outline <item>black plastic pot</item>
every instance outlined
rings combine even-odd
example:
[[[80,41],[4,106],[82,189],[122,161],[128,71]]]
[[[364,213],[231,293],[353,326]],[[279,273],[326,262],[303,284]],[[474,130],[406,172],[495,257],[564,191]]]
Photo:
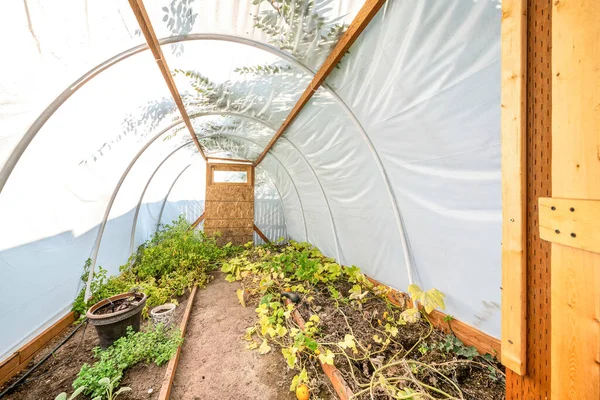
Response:
[[[86,313],[89,323],[95,327],[100,341],[100,347],[104,349],[108,348],[112,343],[121,337],[125,336],[127,332],[127,327],[131,326],[136,333],[140,329],[141,313],[145,305],[147,298],[146,294],[142,293],[135,293],[136,299],[129,308],[119,311],[103,314],[96,314],[98,310],[105,306],[123,299],[126,299],[134,295],[133,293],[123,293],[103,300],[92,306]]]

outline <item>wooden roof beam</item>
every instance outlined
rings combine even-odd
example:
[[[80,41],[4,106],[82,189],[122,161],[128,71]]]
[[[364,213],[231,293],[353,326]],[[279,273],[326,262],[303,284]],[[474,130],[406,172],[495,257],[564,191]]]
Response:
[[[378,12],[385,2],[385,0],[367,0],[359,12],[340,39],[337,44],[329,55],[295,105],[286,119],[255,162],[255,167],[259,164],[277,141],[291,125],[303,108],[309,101],[343,57],[351,46]]]
[[[193,128],[191,121],[183,103],[182,99],[173,79],[152,25],[142,0],[129,0],[129,3],[134,13],[143,34],[168,87],[185,124],[201,156],[206,160],[206,156]]]

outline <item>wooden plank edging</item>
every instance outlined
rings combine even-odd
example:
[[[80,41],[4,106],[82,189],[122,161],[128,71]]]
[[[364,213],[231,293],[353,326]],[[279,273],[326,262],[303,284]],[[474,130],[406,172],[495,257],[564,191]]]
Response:
[[[26,368],[31,360],[44,346],[61,333],[70,325],[75,321],[75,313],[72,311],[67,314],[34,338],[16,351],[9,357],[0,364],[0,386],[4,384],[11,379],[21,371]]]
[[[323,371],[329,379],[333,386],[340,400],[348,400],[354,396],[352,391],[342,376],[339,370],[333,365],[327,364],[320,362]],[[292,316],[294,320],[298,325],[303,332],[305,328],[305,322],[300,314],[296,308],[292,312]],[[286,305],[291,304],[290,300],[286,298],[285,303]]]
[[[170,396],[173,383],[174,382],[175,374],[179,360],[183,343],[178,348],[175,356],[169,361],[165,375],[165,376],[158,399],[161,400],[168,400]],[[183,338],[185,335],[187,325],[191,312],[192,307],[198,287],[195,285],[188,299],[188,303],[180,325],[181,335]]]

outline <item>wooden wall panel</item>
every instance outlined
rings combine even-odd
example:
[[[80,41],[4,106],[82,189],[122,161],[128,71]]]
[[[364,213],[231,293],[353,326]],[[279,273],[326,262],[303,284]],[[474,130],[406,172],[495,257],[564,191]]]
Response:
[[[212,200],[217,201],[253,201],[254,191],[253,187],[248,185],[241,186],[240,185],[214,184],[206,187],[206,196]]]
[[[552,17],[552,98],[553,102],[552,123],[552,198],[600,200],[600,2],[596,0],[557,0],[553,2]],[[551,305],[553,326],[551,331],[552,371],[552,396],[554,400],[573,399],[600,399],[600,253],[552,243],[551,247],[552,301]]]
[[[551,288],[550,269],[550,245],[539,238],[538,198],[552,195],[551,167],[552,131],[551,39],[552,25],[552,0],[528,0],[527,8],[527,68],[526,91],[527,106],[526,131],[526,189],[527,205],[526,212],[527,232],[526,255],[526,326],[527,330],[526,347],[526,357],[527,371],[525,376],[520,376],[507,369],[507,400],[550,400],[551,375],[550,366],[551,349],[550,342],[551,319],[550,312],[550,292]]]
[[[230,242],[239,246],[253,240],[254,212],[254,168],[251,164],[208,163],[207,168],[207,180],[205,210],[204,232],[210,236],[217,235],[217,243],[223,245]],[[244,171],[248,173],[248,183],[215,183],[213,179],[214,171]]]

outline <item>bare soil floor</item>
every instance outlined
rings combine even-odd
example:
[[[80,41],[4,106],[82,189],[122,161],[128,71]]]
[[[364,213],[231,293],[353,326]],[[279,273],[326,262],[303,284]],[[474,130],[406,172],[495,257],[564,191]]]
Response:
[[[240,305],[236,293],[240,283],[230,283],[224,280],[224,274],[217,272],[214,276],[214,280],[203,290],[198,291],[192,310],[171,395],[171,400],[176,400],[281,399],[294,399],[295,395],[288,389],[294,373],[289,372],[285,361],[280,353],[274,352],[260,356],[257,351],[245,350],[246,343],[242,338],[246,328],[253,325],[256,317],[254,307],[250,306],[245,308]]]

